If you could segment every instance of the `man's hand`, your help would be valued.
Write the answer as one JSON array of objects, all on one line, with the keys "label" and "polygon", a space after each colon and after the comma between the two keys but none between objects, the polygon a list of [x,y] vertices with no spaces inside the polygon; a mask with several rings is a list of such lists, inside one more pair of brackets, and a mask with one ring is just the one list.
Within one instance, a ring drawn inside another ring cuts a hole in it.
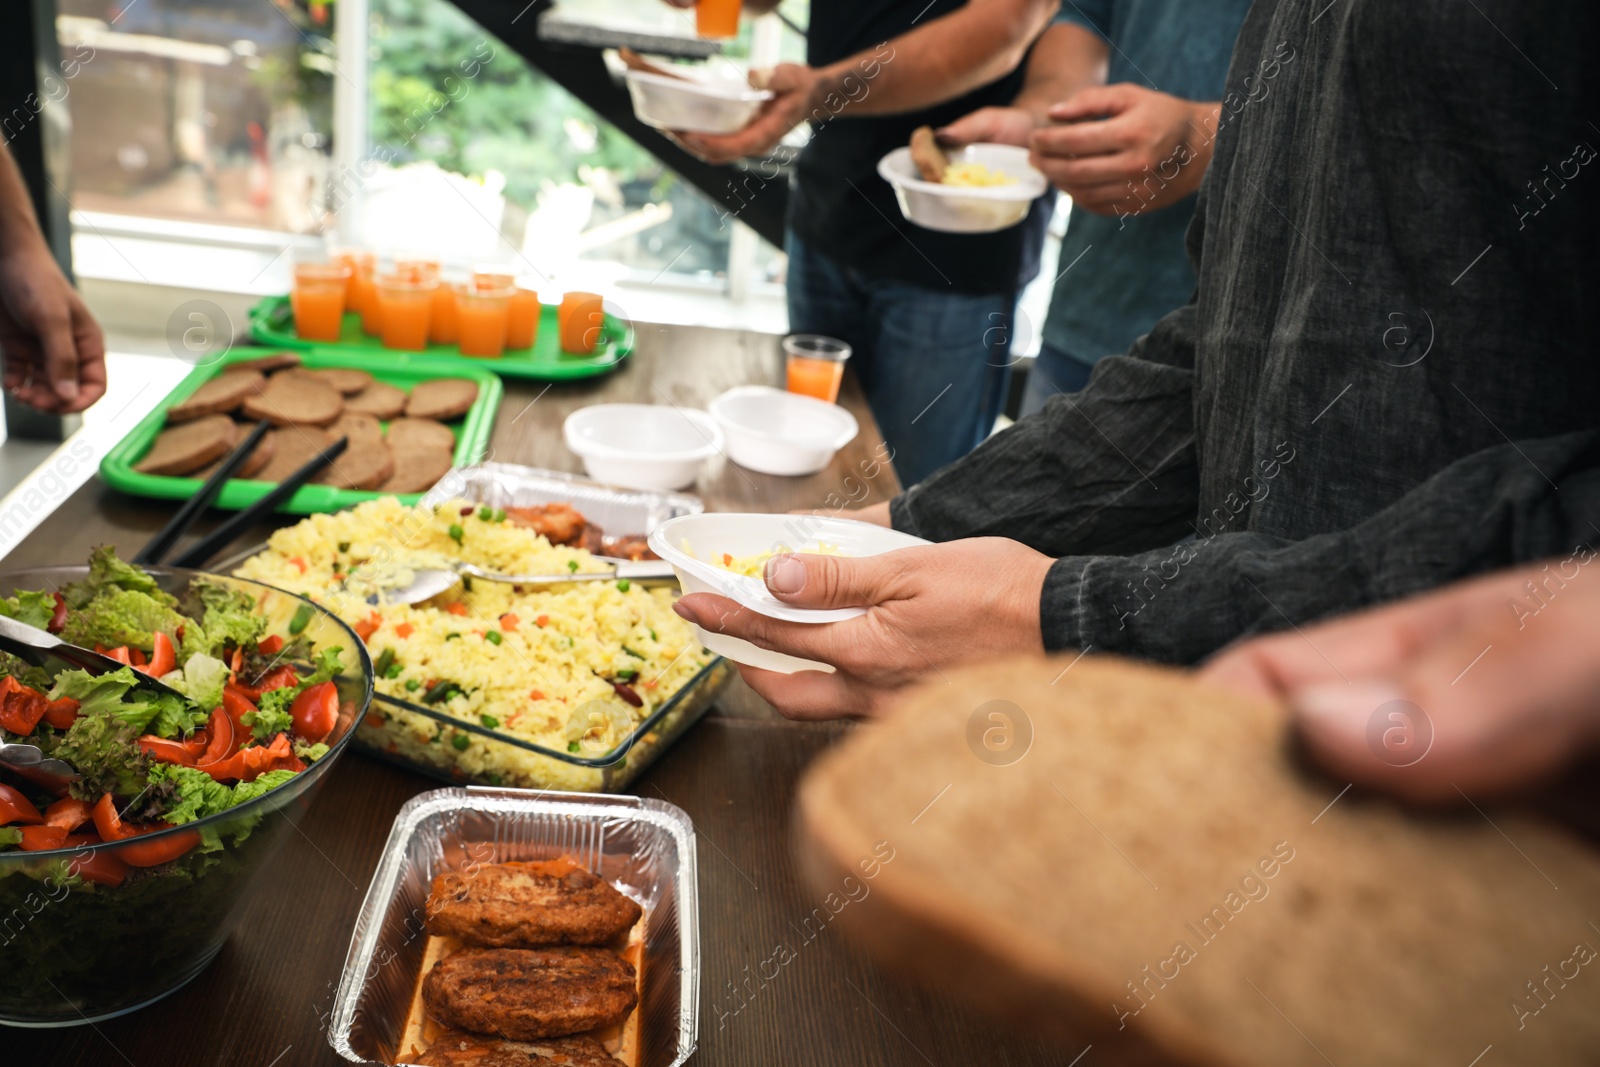
[{"label": "man's hand", "polygon": [[4,354],[3,387],[28,405],[44,412],[63,414],[84,411],[105,393],[104,339],[101,330],[77,292],[68,283],[42,240],[28,239],[0,249],[0,348]]},{"label": "man's hand", "polygon": [[1421,802],[1460,802],[1462,793],[1472,796],[1524,787],[1600,745],[1600,567],[1591,559],[1580,568],[1576,558],[1489,576],[1421,597],[1291,633],[1252,640],[1223,652],[1201,671],[1204,679],[1237,689],[1286,699],[1311,753],[1338,775]]},{"label": "man's hand", "polygon": [[1219,104],[1197,103],[1128,83],[1085,88],[1048,111],[1056,125],[1035,130],[1030,141],[1031,163],[1072,198],[1075,206],[1097,214],[1123,217],[1161,209],[1196,191],[1211,157]]},{"label": "man's hand", "polygon": [[[763,157],[769,154],[792,129],[811,118],[825,94],[824,81],[819,72],[804,65],[784,63],[770,71],[761,87],[776,94],[742,130],[726,135],[679,132],[672,135],[686,150],[710,163],[721,164],[748,157]],[[759,72],[751,72],[752,85],[756,83]]]},{"label": "man's hand", "polygon": [[1014,107],[985,107],[971,113],[937,131],[938,140],[945,145],[958,147],[978,143],[992,143],[1029,147],[1031,137],[1036,127],[1033,117],[1025,110]]},{"label": "man's hand", "polygon": [[980,538],[906,549],[866,558],[813,555],[780,555],[769,561],[764,581],[773,595],[787,604],[809,608],[868,607],[866,616],[830,624],[791,623],[765,617],[715,594],[689,594],[674,605],[678,614],[705,629],[740,637],[762,647],[834,665],[838,673],[804,671],[789,675],[740,666],[745,681],[787,717],[816,720],[877,713],[902,685],[938,676],[941,669],[969,660],[1027,649],[1042,651],[1039,598],[1052,559],[1007,538]]}]

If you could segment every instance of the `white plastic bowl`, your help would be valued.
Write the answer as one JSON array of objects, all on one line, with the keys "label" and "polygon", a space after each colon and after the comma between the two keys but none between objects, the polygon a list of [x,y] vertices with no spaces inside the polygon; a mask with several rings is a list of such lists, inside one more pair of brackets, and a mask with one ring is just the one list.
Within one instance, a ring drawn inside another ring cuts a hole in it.
[{"label": "white plastic bowl", "polygon": [[911,222],[933,230],[958,233],[995,232],[1023,221],[1032,202],[1048,189],[1048,179],[1028,163],[1028,149],[998,144],[974,144],[950,152],[952,161],[974,161],[1014,178],[1014,184],[985,187],[960,187],[925,181],[919,175],[908,147],[897,148],[879,161],[878,174],[893,186],[903,215]]},{"label": "white plastic bowl", "polygon": [[852,414],[835,404],[766,386],[741,386],[722,393],[708,407],[725,437],[728,457],[741,466],[767,475],[811,475],[826,468],[837,451],[856,437],[860,427]]},{"label": "white plastic bowl", "polygon": [[[769,551],[815,551],[822,543],[833,547],[844,557],[865,557],[930,543],[925,540],[887,528],[853,520],[807,515],[716,513],[680,516],[663,523],[649,535],[648,544],[657,555],[671,563],[685,593],[706,592],[723,595],[752,611],[786,621],[813,624],[845,621],[866,614],[866,608],[804,609],[784,604],[767,591],[763,578],[740,575],[708,562],[724,553],[740,558]],[[759,648],[746,640],[696,626],[696,634],[705,647],[739,663],[784,673],[806,670],[834,671],[828,664]]]},{"label": "white plastic bowl", "polygon": [[723,449],[724,438],[715,421],[704,411],[667,406],[636,404],[599,404],[577,410],[566,418],[563,429],[567,448],[582,458],[588,475],[595,480],[620,487],[655,490],[679,489],[694,484],[703,462]]},{"label": "white plastic bowl", "polygon": [[629,69],[624,74],[636,118],[650,126],[666,130],[726,134],[742,129],[753,118],[763,102],[772,98],[774,93],[729,80],[717,81],[685,80]]}]

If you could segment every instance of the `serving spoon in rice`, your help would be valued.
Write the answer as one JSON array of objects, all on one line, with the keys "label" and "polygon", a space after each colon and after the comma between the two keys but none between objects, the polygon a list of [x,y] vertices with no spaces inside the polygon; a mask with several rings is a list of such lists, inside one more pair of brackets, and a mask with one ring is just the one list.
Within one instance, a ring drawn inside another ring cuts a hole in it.
[{"label": "serving spoon in rice", "polygon": [[404,584],[382,589],[367,597],[367,603],[375,605],[379,603],[409,605],[426,601],[442,594],[468,578],[522,586],[539,586],[598,581],[624,581],[650,583],[677,580],[671,564],[662,560],[632,560],[598,556],[595,559],[614,565],[612,571],[526,575],[511,575],[485,570],[473,564],[462,562],[447,568],[430,568],[409,570],[410,580]]}]

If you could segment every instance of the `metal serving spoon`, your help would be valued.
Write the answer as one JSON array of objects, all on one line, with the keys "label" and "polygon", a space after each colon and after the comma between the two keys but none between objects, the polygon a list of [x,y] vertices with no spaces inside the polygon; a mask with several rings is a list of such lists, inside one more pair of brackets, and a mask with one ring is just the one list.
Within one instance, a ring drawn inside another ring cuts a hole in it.
[{"label": "metal serving spoon", "polygon": [[[69,643],[46,631],[5,616],[0,616],[0,648],[35,666],[43,666],[47,657],[53,657],[94,676],[120,670],[126,665],[105,655]],[[0,744],[0,763],[12,768],[34,770],[57,777],[77,777],[75,770],[63,761],[46,758],[37,746],[23,743]],[[140,678],[140,686],[188,701],[184,694],[153,677]]]},{"label": "metal serving spoon", "polygon": [[[619,580],[654,582],[675,580],[675,573],[670,563],[662,560],[632,560],[594,557],[614,565],[614,571],[531,575],[512,575],[488,571],[469,563],[459,563],[449,568],[413,570],[412,579],[406,586],[382,590],[382,599],[385,603],[410,605],[433,598],[450,589],[467,577],[504,584],[527,585],[549,585],[579,582]],[[379,593],[367,597],[368,604],[379,604]]]}]

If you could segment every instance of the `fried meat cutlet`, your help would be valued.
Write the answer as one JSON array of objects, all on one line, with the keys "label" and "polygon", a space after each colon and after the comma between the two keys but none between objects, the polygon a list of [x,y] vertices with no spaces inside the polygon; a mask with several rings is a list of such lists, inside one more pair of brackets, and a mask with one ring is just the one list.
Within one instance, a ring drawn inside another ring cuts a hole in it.
[{"label": "fried meat cutlet", "polygon": [[617,1062],[599,1041],[587,1036],[571,1036],[527,1042],[518,1042],[451,1029],[440,1035],[421,1057],[408,1061],[423,1067],[617,1067]]},{"label": "fried meat cutlet", "polygon": [[427,907],[427,927],[433,935],[454,937],[469,944],[490,947],[529,947],[560,944],[597,945],[611,942],[631,929],[643,914],[640,906],[594,874],[566,859],[551,861],[485,865],[472,872],[447,871],[434,879]]},{"label": "fried meat cutlet", "polygon": [[423,982],[423,997],[428,1011],[438,1022],[451,1027],[523,1041],[581,1033],[623,1021],[638,1001],[634,966],[611,951],[585,947],[556,947],[540,949],[462,949],[435,963]]}]

